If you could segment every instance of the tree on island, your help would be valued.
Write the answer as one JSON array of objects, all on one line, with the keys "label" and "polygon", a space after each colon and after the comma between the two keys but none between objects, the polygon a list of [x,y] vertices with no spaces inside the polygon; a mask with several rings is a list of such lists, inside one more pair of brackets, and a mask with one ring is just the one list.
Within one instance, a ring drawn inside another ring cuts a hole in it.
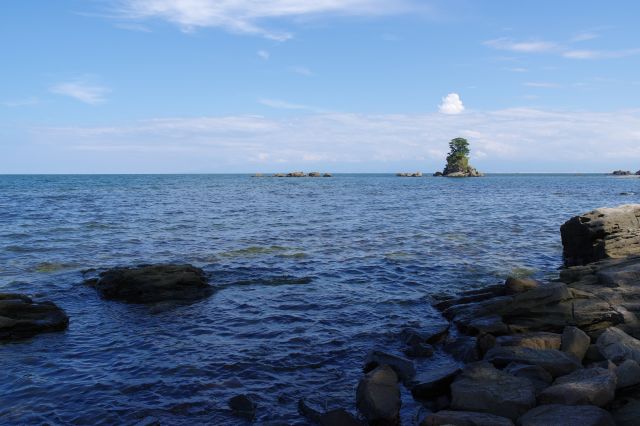
[{"label": "tree on island", "polygon": [[470,177],[483,176],[477,170],[469,165],[469,156],[470,152],[469,143],[465,138],[457,137],[449,142],[450,151],[446,159],[447,163],[442,175],[444,176],[457,177]]}]

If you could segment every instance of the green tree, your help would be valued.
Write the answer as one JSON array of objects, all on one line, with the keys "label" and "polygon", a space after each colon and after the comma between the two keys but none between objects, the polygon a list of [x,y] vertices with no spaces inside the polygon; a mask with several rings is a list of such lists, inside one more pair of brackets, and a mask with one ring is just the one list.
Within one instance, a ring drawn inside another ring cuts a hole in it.
[{"label": "green tree", "polygon": [[468,157],[470,152],[468,140],[459,137],[451,140],[449,144],[450,151],[447,157],[447,165],[445,169],[445,174],[467,170],[469,166],[469,159]]}]

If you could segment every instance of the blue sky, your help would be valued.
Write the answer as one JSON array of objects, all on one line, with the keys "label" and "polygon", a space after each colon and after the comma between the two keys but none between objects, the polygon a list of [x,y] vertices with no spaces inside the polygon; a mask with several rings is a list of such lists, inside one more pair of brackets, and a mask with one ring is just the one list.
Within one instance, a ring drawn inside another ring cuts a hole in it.
[{"label": "blue sky", "polygon": [[602,1],[400,0],[394,2],[373,0],[147,0],[23,1],[6,3],[0,19],[0,47],[4,57],[0,69],[0,173],[272,172],[293,170],[351,172],[433,171],[441,168],[449,138],[466,136],[471,144],[473,165],[486,172],[602,172],[617,168],[640,170],[640,32],[637,28],[640,4],[634,1]]}]

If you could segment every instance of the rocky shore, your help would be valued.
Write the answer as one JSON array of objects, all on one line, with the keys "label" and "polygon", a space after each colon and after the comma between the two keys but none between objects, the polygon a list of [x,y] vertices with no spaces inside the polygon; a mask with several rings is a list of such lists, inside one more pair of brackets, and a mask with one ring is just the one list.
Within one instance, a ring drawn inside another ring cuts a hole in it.
[{"label": "rocky shore", "polygon": [[[564,264],[556,279],[545,282],[514,276],[500,284],[451,296],[435,296],[432,303],[442,313],[443,325],[431,330],[405,329],[397,336],[405,347],[403,354],[377,349],[368,353],[363,363],[363,375],[355,390],[354,401],[358,416],[348,409],[320,410],[299,400],[298,411],[310,422],[322,425],[400,425],[401,394],[409,392],[423,407],[418,423],[422,426],[449,425],[465,426],[514,425],[526,426],[557,425],[598,426],[639,424],[640,412],[640,205],[625,205],[614,208],[602,208],[569,219],[561,228]],[[137,304],[190,303],[208,297],[214,290],[203,270],[189,265],[164,264],[117,268],[101,271],[86,271],[85,284],[94,288],[103,299]],[[63,310],[51,302],[36,302],[23,294],[0,294],[0,341],[29,338],[40,333],[66,330],[70,320]],[[261,408],[247,395],[238,394],[228,402],[230,413],[248,420],[254,419]],[[458,363],[428,369],[435,352],[447,354]],[[416,359],[427,360],[420,363],[422,371],[416,368]]]}]

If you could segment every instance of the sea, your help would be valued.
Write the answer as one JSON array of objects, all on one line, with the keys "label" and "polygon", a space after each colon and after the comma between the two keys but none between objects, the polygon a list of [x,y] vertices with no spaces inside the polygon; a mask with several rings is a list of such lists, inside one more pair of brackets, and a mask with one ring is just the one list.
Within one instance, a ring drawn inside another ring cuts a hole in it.
[{"label": "sea", "polygon": [[[0,175],[0,292],[16,292],[55,302],[70,315],[69,330],[0,345],[0,425],[133,425],[141,421],[172,425],[242,425],[250,422],[232,415],[227,402],[231,396],[246,394],[258,404],[254,425],[305,425],[309,422],[297,412],[300,398],[319,410],[342,408],[356,414],[355,393],[367,352],[376,349],[402,355],[402,329],[429,330],[445,322],[431,305],[434,298],[501,282],[510,274],[551,280],[563,262],[559,226],[572,216],[599,207],[640,202],[640,178],[585,174],[497,174],[479,178],[406,178],[388,174],[337,174],[330,178],[280,178],[206,174],[195,175]],[[193,264],[204,269],[216,291],[211,297],[189,305],[135,305],[102,300],[94,289],[83,284],[84,275],[107,268],[164,262]],[[402,424],[415,425],[422,409],[403,387]],[[438,371],[454,361],[439,349],[433,358],[416,361],[419,371]]]}]

